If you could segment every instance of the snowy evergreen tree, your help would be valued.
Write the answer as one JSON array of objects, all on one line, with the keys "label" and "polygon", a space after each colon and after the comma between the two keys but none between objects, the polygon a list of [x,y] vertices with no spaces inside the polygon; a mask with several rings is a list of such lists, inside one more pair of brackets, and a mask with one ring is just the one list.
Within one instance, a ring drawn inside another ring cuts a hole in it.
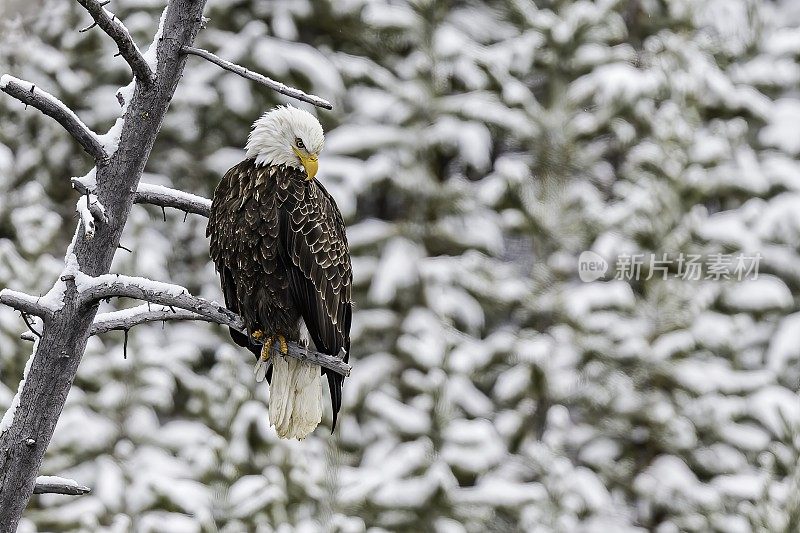
[{"label": "snowy evergreen tree", "polygon": [[[798,351],[800,269],[800,145],[797,141],[800,15],[790,2],[610,0],[391,2],[308,0],[260,2],[209,2],[198,46],[334,102],[335,112],[316,112],[327,132],[319,175],[345,215],[354,266],[353,373],[345,382],[343,413],[335,435],[321,428],[303,442],[279,440],[268,426],[268,388],[253,381],[251,356],[234,345],[222,327],[193,322],[139,326],[127,335],[116,331],[91,339],[41,473],[69,476],[95,488],[91,496],[36,496],[20,531],[492,531],[793,531],[800,522]],[[0,285],[37,293],[58,273],[76,196],[68,181],[91,168],[77,146],[46,118],[6,97],[0,100]],[[191,57],[142,180],[210,196],[221,175],[239,160],[252,121],[283,98]],[[102,32],[76,32],[89,18],[70,2],[47,1],[38,15],[21,6],[1,23],[0,67],[35,82],[62,99],[96,130],[108,129],[119,108],[115,94],[130,74]],[[201,217],[137,205],[132,213],[112,271],[174,281],[205,297],[221,300]],[[758,280],[680,280],[673,264],[667,275],[643,268],[641,278],[579,281],[578,257],[588,249],[614,263],[627,254],[762,254]],[[9,405],[29,350],[17,312],[0,308],[0,406]],[[151,37],[162,3],[119,0],[113,6],[141,47]],[[113,300],[102,311],[137,304]]]}]

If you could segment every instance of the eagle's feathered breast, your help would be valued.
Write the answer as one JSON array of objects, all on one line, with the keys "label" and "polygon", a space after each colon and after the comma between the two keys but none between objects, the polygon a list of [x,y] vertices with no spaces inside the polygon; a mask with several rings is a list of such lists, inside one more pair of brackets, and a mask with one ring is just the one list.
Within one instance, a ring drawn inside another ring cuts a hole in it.
[{"label": "eagle's feathered breast", "polygon": [[[343,219],[332,197],[316,180],[307,180],[303,171],[289,166],[257,165],[254,159],[246,159],[227,172],[215,191],[207,230],[212,258],[220,275],[226,306],[241,315],[250,333],[260,330],[267,336],[282,334],[289,340],[299,340],[299,318],[304,320],[317,350],[335,356],[342,348],[349,355],[349,334],[352,311],[351,292],[352,274]],[[330,384],[334,418],[340,407],[342,377],[326,370]],[[232,330],[233,340],[257,354],[260,348],[249,338]]]}]

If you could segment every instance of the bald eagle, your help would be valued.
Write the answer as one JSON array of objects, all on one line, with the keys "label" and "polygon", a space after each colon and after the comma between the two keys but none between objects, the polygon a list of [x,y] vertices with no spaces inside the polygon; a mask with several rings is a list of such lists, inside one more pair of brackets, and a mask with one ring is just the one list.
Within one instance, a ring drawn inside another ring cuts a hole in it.
[{"label": "bald eagle", "polygon": [[349,360],[352,308],[351,293],[352,273],[344,222],[334,199],[315,177],[324,140],[323,130],[317,119],[306,111],[288,106],[269,111],[255,122],[246,146],[246,158],[226,172],[214,194],[207,230],[210,241],[210,253],[220,278],[226,306],[244,319],[248,335],[231,329],[232,340],[256,354],[256,379],[270,382],[269,419],[281,438],[305,438],[321,422],[323,407],[321,373],[327,375],[333,413],[333,429],[341,406],[342,376],[332,371],[285,356],[270,357],[270,350],[276,341],[284,355],[287,350],[286,341],[294,341],[308,345],[309,337],[319,352],[337,356],[343,349],[345,361]]}]

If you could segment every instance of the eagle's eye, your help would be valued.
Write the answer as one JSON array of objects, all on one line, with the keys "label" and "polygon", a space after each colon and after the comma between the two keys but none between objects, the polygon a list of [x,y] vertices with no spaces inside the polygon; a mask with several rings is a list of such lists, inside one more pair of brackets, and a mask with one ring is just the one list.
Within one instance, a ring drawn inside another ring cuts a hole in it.
[{"label": "eagle's eye", "polygon": [[296,146],[301,149],[305,149],[304,143],[303,142],[300,138],[296,138]]}]

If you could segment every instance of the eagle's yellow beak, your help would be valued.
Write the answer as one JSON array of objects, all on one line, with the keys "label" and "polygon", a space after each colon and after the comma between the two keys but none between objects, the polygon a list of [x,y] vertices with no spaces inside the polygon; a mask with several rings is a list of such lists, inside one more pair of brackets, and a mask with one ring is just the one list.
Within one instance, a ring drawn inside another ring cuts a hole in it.
[{"label": "eagle's yellow beak", "polygon": [[318,170],[318,156],[315,154],[305,154],[296,148],[293,147],[293,150],[300,160],[307,174],[307,179],[310,180],[314,178]]}]

